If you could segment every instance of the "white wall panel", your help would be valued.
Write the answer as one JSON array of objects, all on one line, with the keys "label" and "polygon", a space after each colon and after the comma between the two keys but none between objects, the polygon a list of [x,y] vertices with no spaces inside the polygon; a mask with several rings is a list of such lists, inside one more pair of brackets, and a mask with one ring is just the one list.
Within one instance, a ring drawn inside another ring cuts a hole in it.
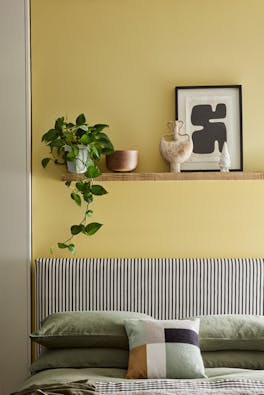
[{"label": "white wall panel", "polygon": [[0,233],[0,350],[0,395],[6,395],[15,389],[24,379],[28,372],[30,356],[28,336],[30,328],[30,191],[29,128],[30,124],[29,96],[29,46],[28,31],[29,27],[28,4],[22,0],[0,0],[0,176]]}]

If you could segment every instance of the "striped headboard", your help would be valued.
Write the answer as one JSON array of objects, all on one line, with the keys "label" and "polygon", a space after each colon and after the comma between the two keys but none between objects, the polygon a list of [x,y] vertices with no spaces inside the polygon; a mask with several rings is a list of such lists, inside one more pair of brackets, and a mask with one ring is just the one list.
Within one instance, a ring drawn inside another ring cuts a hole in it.
[{"label": "striped headboard", "polygon": [[145,312],[158,319],[170,319],[209,314],[258,314],[263,315],[264,309],[263,289],[264,283],[264,259],[193,259],[139,258],[135,259],[109,258],[66,259],[52,258],[41,258],[36,260],[34,275],[35,291],[35,330],[39,327],[41,321],[52,312],[92,310],[119,310]]}]

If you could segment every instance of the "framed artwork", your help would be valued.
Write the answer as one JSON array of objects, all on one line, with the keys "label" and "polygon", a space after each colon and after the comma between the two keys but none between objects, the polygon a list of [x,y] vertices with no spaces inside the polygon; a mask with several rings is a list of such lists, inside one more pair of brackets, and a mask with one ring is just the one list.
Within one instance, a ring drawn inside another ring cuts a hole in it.
[{"label": "framed artwork", "polygon": [[230,171],[243,171],[242,124],[242,89],[241,85],[225,85],[223,86],[188,86],[176,87],[176,119],[184,122],[186,131],[192,136],[193,144],[193,152],[189,160],[181,165],[181,169],[187,171],[219,171],[219,159],[222,152],[227,151],[231,162]]}]

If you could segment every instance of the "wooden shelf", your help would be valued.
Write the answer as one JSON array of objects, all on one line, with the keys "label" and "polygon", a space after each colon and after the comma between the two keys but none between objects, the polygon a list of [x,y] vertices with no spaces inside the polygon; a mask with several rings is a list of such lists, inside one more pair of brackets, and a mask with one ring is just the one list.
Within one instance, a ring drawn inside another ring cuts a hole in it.
[{"label": "wooden shelf", "polygon": [[[135,172],[127,173],[103,173],[99,178],[98,176],[98,181],[178,181],[213,180],[264,180],[264,172],[240,172],[234,171],[232,172],[190,172],[172,173],[168,172],[158,173],[133,173]],[[67,173],[62,177],[62,181],[76,181],[84,179],[83,174]]]}]

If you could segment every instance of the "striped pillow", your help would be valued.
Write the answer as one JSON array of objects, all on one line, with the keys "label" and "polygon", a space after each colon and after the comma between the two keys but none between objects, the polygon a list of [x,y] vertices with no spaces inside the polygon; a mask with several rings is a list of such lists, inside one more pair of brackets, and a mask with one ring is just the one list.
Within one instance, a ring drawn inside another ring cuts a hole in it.
[{"label": "striped pillow", "polygon": [[157,379],[166,378],[175,379],[173,378],[185,379],[200,378],[205,377],[204,367],[199,346],[199,319],[191,320],[160,320],[138,319],[132,319],[130,320],[125,320],[125,326],[129,341],[129,362],[127,376],[128,379],[150,378]]}]

